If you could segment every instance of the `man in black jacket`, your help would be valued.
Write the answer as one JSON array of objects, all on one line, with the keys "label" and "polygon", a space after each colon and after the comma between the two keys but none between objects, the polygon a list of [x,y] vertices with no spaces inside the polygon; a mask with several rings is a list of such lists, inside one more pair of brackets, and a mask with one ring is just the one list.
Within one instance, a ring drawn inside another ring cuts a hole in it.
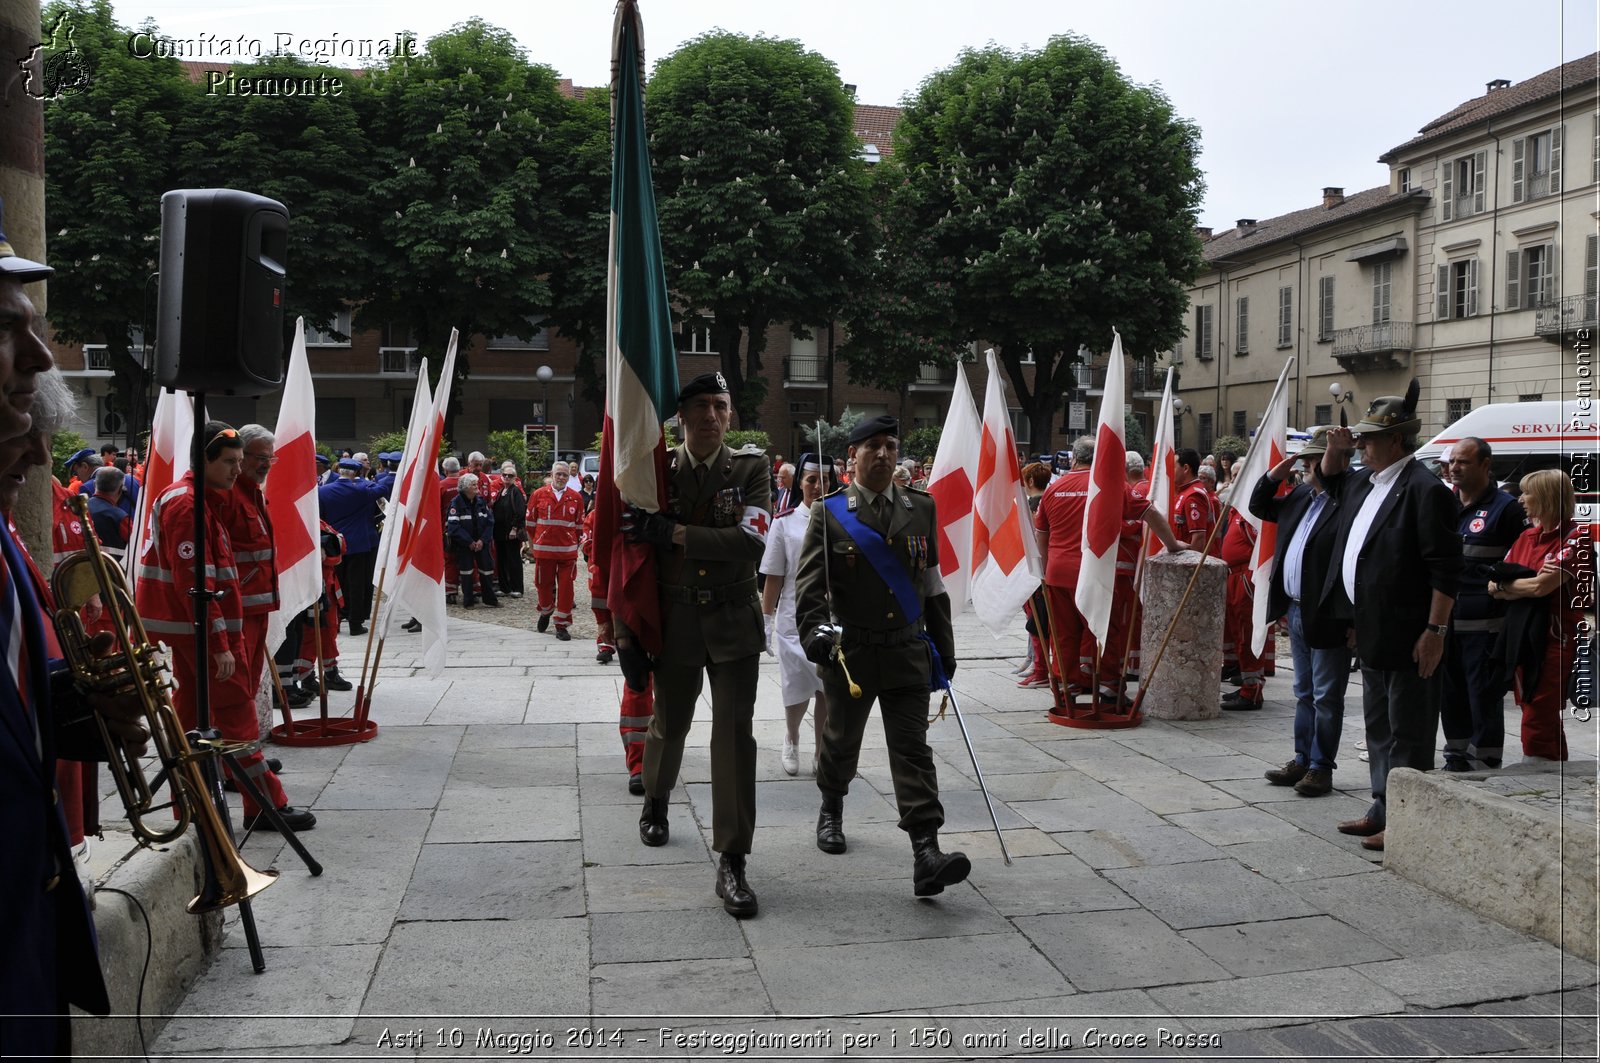
[{"label": "man in black jacket", "polygon": [[[1432,770],[1439,723],[1442,657],[1461,566],[1461,540],[1455,529],[1458,506],[1449,488],[1412,457],[1421,420],[1414,415],[1420,387],[1414,379],[1405,397],[1378,397],[1354,429],[1332,428],[1320,469],[1331,496],[1340,504],[1332,563],[1324,584],[1320,606],[1331,616],[1353,620],[1353,643],[1362,668],[1364,709],[1373,801],[1364,817],[1339,824],[1340,832],[1364,837],[1363,847],[1381,851],[1386,820],[1386,777],[1392,765]],[[1350,452],[1360,446],[1366,468],[1348,473]]]},{"label": "man in black jacket", "polygon": [[[1293,736],[1295,756],[1281,768],[1267,771],[1265,777],[1272,785],[1291,786],[1303,796],[1316,797],[1330,793],[1343,720],[1344,700],[1349,673],[1348,622],[1318,614],[1315,605],[1333,561],[1337,508],[1320,480],[1319,462],[1326,449],[1328,427],[1318,427],[1308,445],[1267,472],[1254,487],[1248,507],[1258,518],[1278,524],[1278,544],[1269,595],[1268,619],[1287,618],[1294,671],[1295,716]],[[1279,496],[1280,485],[1288,480],[1295,461],[1306,462],[1306,482]]]}]

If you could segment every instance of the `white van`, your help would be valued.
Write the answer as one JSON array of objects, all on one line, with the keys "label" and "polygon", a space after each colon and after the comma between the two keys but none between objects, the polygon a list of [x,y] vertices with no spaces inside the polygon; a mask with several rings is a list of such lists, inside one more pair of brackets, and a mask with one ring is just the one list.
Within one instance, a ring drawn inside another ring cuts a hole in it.
[{"label": "white van", "polygon": [[1468,436],[1480,437],[1491,445],[1493,475],[1510,491],[1525,474],[1539,469],[1558,468],[1568,473],[1574,483],[1579,521],[1593,525],[1600,520],[1600,495],[1596,495],[1600,444],[1595,403],[1573,400],[1491,404],[1473,410],[1422,446],[1416,453],[1418,460],[1438,461],[1453,444]]}]

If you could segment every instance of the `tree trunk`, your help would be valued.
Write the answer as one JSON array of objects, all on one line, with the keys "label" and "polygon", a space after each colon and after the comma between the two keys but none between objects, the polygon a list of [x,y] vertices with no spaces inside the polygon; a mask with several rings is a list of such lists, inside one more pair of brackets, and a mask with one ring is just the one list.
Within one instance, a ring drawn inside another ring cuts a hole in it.
[{"label": "tree trunk", "polygon": [[[712,326],[711,337],[719,356],[722,372],[729,388],[730,401],[736,414],[741,412],[746,383],[741,356],[740,327],[736,324],[727,324],[717,321]],[[745,427],[743,415],[740,414],[740,428]]]},{"label": "tree trunk", "polygon": [[741,429],[762,429],[761,407],[766,397],[768,387],[762,359],[767,343],[766,329],[767,323],[764,315],[759,315],[759,320],[754,318],[746,323],[747,341],[745,360],[745,385],[739,408]]}]

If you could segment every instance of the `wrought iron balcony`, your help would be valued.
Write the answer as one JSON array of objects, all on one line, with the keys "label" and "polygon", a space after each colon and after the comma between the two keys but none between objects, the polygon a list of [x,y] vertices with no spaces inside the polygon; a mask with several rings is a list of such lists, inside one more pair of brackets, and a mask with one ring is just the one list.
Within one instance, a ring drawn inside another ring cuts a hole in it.
[{"label": "wrought iron balcony", "polygon": [[1413,327],[1411,322],[1391,321],[1335,331],[1333,356],[1347,371],[1356,372],[1405,368],[1409,365],[1409,357],[1413,347],[1412,333]]},{"label": "wrought iron balcony", "polygon": [[1555,343],[1563,343],[1580,329],[1594,330],[1597,325],[1597,311],[1600,307],[1600,295],[1592,293],[1569,296],[1536,309],[1535,334]]},{"label": "wrought iron balcony", "polygon": [[827,364],[825,358],[813,356],[792,356],[784,359],[784,380],[786,385],[803,387],[812,386],[825,386],[827,382],[826,375]]},{"label": "wrought iron balcony", "polygon": [[947,367],[927,364],[923,364],[918,367],[918,373],[910,385],[913,390],[943,389],[953,387],[955,380],[955,370],[953,366]]},{"label": "wrought iron balcony", "polygon": [[[1165,371],[1158,371],[1153,358],[1131,359],[1128,364],[1127,388],[1130,395],[1145,393],[1159,393],[1164,388],[1165,378]],[[1092,395],[1103,394],[1108,368],[1102,365],[1093,368],[1087,391]]]},{"label": "wrought iron balcony", "polygon": [[384,374],[414,374],[419,370],[422,356],[415,347],[380,347],[378,352],[379,360],[379,373]]}]

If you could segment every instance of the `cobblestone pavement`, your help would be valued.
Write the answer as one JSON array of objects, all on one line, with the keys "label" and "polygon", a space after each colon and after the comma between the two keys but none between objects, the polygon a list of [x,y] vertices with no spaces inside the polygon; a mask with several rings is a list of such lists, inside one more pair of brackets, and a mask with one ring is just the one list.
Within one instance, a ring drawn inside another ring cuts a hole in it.
[{"label": "cobblestone pavement", "polygon": [[[438,680],[416,674],[416,637],[392,637],[373,699],[379,737],[356,747],[282,749],[285,786],[320,817],[307,841],[328,871],[312,879],[278,839],[254,835],[245,855],[284,874],[254,902],[269,967],[252,974],[237,928],[152,1046],[152,1058],[688,1058],[692,1057],[966,1059],[1009,1057],[1322,1058],[1595,1057],[1596,964],[1478,916],[1396,876],[1333,826],[1365,807],[1367,772],[1350,747],[1360,731],[1359,684],[1353,685],[1336,792],[1311,800],[1261,778],[1291,752],[1288,668],[1281,664],[1263,711],[1109,732],[1066,729],[1047,722],[1048,692],[1015,686],[1021,629],[995,640],[968,615],[958,619],[960,703],[1014,862],[1004,865],[955,720],[930,728],[947,819],[943,842],[973,857],[971,879],[933,899],[912,898],[910,848],[898,827],[881,731],[869,725],[858,778],[846,801],[847,854],[819,854],[812,836],[819,796],[810,775],[785,776],[777,756],[783,717],[775,665],[763,657],[757,712],[759,824],[749,872],[762,912],[744,923],[726,917],[712,891],[707,707],[696,722],[671,807],[671,843],[647,849],[637,839],[638,800],[627,795],[616,721],[620,679],[583,638],[565,644],[483,622],[452,617],[450,664]],[[1567,786],[1593,785],[1595,726],[1566,723],[1575,758]],[[1507,761],[1519,760],[1515,711],[1508,712]]]}]

